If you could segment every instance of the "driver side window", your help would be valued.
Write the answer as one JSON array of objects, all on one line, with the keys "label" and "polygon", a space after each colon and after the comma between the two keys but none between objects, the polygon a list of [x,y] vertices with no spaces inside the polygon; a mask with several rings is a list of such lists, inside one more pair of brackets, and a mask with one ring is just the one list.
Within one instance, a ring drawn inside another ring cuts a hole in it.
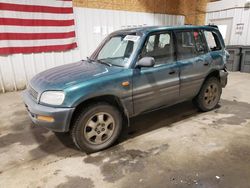
[{"label": "driver side window", "polygon": [[141,54],[141,58],[146,57],[153,57],[155,60],[155,65],[165,64],[167,63],[171,63],[175,61],[174,48],[173,44],[172,33],[171,32],[167,32],[165,33],[158,33],[150,35],[147,40],[144,47],[143,46],[143,50]]}]

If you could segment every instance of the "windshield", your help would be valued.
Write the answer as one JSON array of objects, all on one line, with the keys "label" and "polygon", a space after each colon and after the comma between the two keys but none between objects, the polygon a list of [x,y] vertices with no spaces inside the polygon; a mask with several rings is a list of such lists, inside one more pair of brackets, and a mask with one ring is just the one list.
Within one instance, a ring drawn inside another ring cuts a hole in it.
[{"label": "windshield", "polygon": [[99,53],[96,60],[103,62],[108,63],[112,65],[124,67],[128,64],[130,63],[131,59],[133,53],[137,47],[139,42],[140,36],[132,35],[119,35],[121,36],[116,36],[112,37],[107,41],[99,52]]}]

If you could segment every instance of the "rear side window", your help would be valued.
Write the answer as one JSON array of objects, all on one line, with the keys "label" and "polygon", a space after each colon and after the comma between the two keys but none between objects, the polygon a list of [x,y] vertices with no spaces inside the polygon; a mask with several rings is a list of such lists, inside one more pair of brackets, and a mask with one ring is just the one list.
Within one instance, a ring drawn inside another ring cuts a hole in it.
[{"label": "rear side window", "polygon": [[200,54],[204,54],[206,51],[205,43],[204,40],[202,32],[198,31],[181,31],[176,33],[177,45],[178,55],[178,59],[187,59],[195,57]]},{"label": "rear side window", "polygon": [[218,37],[216,33],[211,31],[204,31],[205,36],[208,46],[208,48],[212,51],[222,50],[221,49],[221,45]]}]

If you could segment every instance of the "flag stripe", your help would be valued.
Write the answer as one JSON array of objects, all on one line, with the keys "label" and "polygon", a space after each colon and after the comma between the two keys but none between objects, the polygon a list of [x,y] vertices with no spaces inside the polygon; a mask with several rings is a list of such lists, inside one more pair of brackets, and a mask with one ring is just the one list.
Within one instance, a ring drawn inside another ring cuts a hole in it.
[{"label": "flag stripe", "polygon": [[77,47],[75,40],[76,35],[75,34],[74,19],[72,3],[72,0],[45,0],[41,1],[35,0],[0,0],[0,54],[27,53],[32,53],[52,51],[65,51]]},{"label": "flag stripe", "polygon": [[22,53],[37,53],[41,52],[58,51],[64,51],[72,49],[77,47],[77,44],[75,43],[70,43],[72,44],[59,45],[43,46],[39,46],[21,47],[8,47],[0,48],[0,54],[5,54]]},{"label": "flag stripe", "polygon": [[0,18],[0,25],[12,25],[29,26],[67,26],[74,25],[74,20],[44,20],[46,19],[42,20],[28,19],[24,19],[8,18]]},{"label": "flag stripe", "polygon": [[0,3],[7,3],[21,5],[43,6],[56,7],[65,7],[72,8],[72,0],[67,1],[51,0],[0,0]]},{"label": "flag stripe", "polygon": [[63,33],[0,33],[0,40],[7,40],[5,39],[12,40],[29,40],[46,39],[55,39],[70,38],[75,37],[75,32],[73,31],[69,32]]},{"label": "flag stripe", "polygon": [[0,47],[7,47],[5,46],[14,47],[24,47],[35,46],[39,46],[54,45],[67,44],[75,42],[75,38],[64,38],[62,39],[50,39],[32,40],[0,40]]},{"label": "flag stripe", "polygon": [[26,19],[38,19],[55,20],[70,20],[74,19],[74,15],[72,14],[68,14],[52,13],[48,13],[24,12],[18,12],[10,11],[0,10],[0,17],[3,18],[14,18],[21,19],[19,18]]},{"label": "flag stripe", "polygon": [[39,26],[1,26],[0,24],[0,31],[7,33],[15,33],[19,31],[21,31],[23,33],[54,33],[63,32],[68,32],[73,31],[75,30],[74,26],[68,26],[62,27],[58,26],[52,27],[54,26],[45,26],[47,27]]},{"label": "flag stripe", "polygon": [[56,13],[62,13],[69,14],[73,13],[73,8],[63,7],[53,7],[49,6],[31,5],[23,5],[19,4],[5,3],[0,3],[1,10],[10,10],[14,11],[31,12],[39,12]]}]

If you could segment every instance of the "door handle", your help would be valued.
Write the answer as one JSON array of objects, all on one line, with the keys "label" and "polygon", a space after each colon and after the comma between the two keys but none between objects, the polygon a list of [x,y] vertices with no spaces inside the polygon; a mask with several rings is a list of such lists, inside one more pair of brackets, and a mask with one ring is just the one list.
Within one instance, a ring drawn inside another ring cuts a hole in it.
[{"label": "door handle", "polygon": [[170,71],[169,74],[171,75],[176,73],[176,71]]},{"label": "door handle", "polygon": [[210,63],[206,62],[205,61],[204,66],[208,66],[209,64]]}]

